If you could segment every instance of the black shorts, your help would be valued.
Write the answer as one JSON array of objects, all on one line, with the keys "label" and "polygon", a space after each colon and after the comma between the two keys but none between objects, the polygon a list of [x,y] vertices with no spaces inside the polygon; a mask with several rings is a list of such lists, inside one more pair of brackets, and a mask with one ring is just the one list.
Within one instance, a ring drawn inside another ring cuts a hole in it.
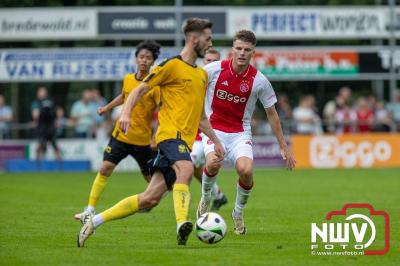
[{"label": "black shorts", "polygon": [[125,143],[118,140],[113,137],[111,137],[109,142],[104,152],[103,157],[103,161],[108,161],[117,165],[125,158],[129,155],[133,157],[138,163],[140,168],[143,175],[147,176],[153,174],[152,167],[152,160],[154,155],[149,145],[147,146],[141,146]]},{"label": "black shorts", "polygon": [[172,167],[172,166],[176,161],[185,160],[191,161],[190,150],[186,143],[182,140],[178,139],[168,139],[158,144],[158,152],[157,156],[154,160],[153,166],[155,171],[158,170],[162,172],[167,186],[169,190],[171,189],[176,180],[176,174]]}]

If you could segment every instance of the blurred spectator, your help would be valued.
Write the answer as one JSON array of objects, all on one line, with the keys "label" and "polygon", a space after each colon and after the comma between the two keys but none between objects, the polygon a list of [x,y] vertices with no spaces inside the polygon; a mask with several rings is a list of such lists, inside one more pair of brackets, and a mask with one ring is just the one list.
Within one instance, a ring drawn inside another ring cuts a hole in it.
[{"label": "blurred spectator", "polygon": [[266,120],[262,113],[257,111],[253,114],[251,121],[251,125],[252,133],[254,136],[262,136],[271,135],[272,133],[272,129],[270,125]]},{"label": "blurred spectator", "polygon": [[375,119],[374,131],[379,132],[389,132],[391,128],[392,122],[389,112],[386,110],[383,102],[377,102],[375,105],[375,111],[374,115]]},{"label": "blurred spectator", "polygon": [[357,101],[356,106],[357,110],[356,110],[358,126],[357,128],[360,133],[370,132],[371,131],[374,119],[374,115],[372,111],[368,105],[368,103],[365,97],[360,97]]},{"label": "blurred spectator", "polygon": [[13,114],[12,109],[11,107],[6,105],[4,96],[0,94],[0,139],[10,138],[10,122],[11,122],[13,118]]},{"label": "blurred spectator", "polygon": [[284,134],[288,134],[290,133],[290,129],[291,127],[290,122],[292,118],[292,110],[290,105],[289,104],[288,98],[286,94],[279,94],[278,97],[277,106],[276,104],[277,112],[278,114],[282,123],[282,127],[283,131]]},{"label": "blurred spectator", "polygon": [[109,118],[109,115],[98,115],[97,113],[97,109],[106,105],[107,101],[102,96],[100,93],[99,89],[95,88],[94,87],[91,91],[92,95],[92,99],[91,104],[95,119],[97,128],[96,127],[95,133],[94,131],[96,139],[101,139],[101,141],[106,141],[108,138],[113,126],[108,118]]},{"label": "blurred spectator", "polygon": [[372,112],[375,114],[376,108],[376,104],[377,106],[378,101],[377,97],[374,95],[369,95],[367,98],[367,103]]},{"label": "blurred spectator", "polygon": [[345,104],[351,106],[351,89],[348,87],[341,87],[338,94],[335,98],[334,100],[331,100],[326,103],[323,110],[323,114],[324,122],[326,123],[326,127],[328,132],[335,132],[335,119],[337,107],[340,104]]},{"label": "blurred spectator", "polygon": [[56,136],[59,137],[64,137],[65,135],[65,128],[69,125],[68,120],[65,116],[63,107],[57,106],[56,111]]},{"label": "blurred spectator", "polygon": [[99,125],[105,120],[104,116],[97,115],[97,109],[107,104],[107,101],[102,96],[100,93],[99,89],[95,88],[90,90],[90,91],[92,94],[91,106],[95,115],[96,120],[96,124]]},{"label": "blurred spectator", "polygon": [[73,122],[75,129],[75,137],[82,138],[92,138],[95,130],[96,122],[96,117],[97,115],[93,112],[93,108],[91,104],[92,98],[92,92],[88,90],[84,90],[82,94],[82,98],[74,103],[71,110],[71,118]]},{"label": "blurred spectator", "polygon": [[300,98],[299,106],[295,108],[293,112],[293,116],[296,127],[297,133],[302,134],[321,134],[322,132],[319,115],[315,111],[315,97],[311,95],[307,95]]},{"label": "blurred spectator", "polygon": [[355,124],[357,119],[357,115],[355,111],[347,104],[343,102],[340,102],[343,100],[339,99],[338,100],[336,108],[337,110],[335,115],[336,131],[337,134],[341,134],[354,133],[355,131]]},{"label": "blurred spectator", "polygon": [[31,106],[32,108],[32,116],[34,123],[36,126],[36,133],[39,140],[38,146],[36,150],[36,159],[38,160],[42,159],[46,152],[47,148],[47,142],[50,142],[54,150],[56,158],[59,160],[61,159],[60,151],[57,145],[56,138],[56,115],[55,106],[52,100],[48,96],[48,90],[44,87],[40,87],[37,92],[37,100],[34,101]]},{"label": "blurred spectator", "polygon": [[395,102],[388,103],[387,105],[387,109],[391,115],[392,119],[393,117],[393,121],[395,124],[395,129],[398,131],[400,131],[400,92],[398,89],[396,92]]}]

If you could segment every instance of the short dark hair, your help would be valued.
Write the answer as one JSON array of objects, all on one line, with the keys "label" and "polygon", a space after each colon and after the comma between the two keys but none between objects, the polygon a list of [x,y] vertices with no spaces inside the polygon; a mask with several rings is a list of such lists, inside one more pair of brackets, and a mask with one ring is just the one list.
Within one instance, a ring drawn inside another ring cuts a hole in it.
[{"label": "short dark hair", "polygon": [[256,36],[255,35],[252,31],[246,30],[241,30],[237,32],[236,33],[234,37],[233,42],[237,41],[235,40],[240,40],[246,42],[248,42],[256,46],[257,42]]},{"label": "short dark hair", "polygon": [[220,55],[220,52],[217,50],[213,48],[210,48],[206,50],[206,54],[215,54]]},{"label": "short dark hair", "polygon": [[137,57],[140,51],[143,49],[149,50],[152,53],[154,60],[158,60],[157,59],[160,53],[160,49],[161,45],[158,43],[154,41],[150,40],[146,40],[141,42],[136,46],[136,50],[135,55]]},{"label": "short dark hair", "polygon": [[185,35],[186,35],[191,32],[202,32],[203,30],[208,28],[211,29],[213,25],[213,23],[206,19],[196,18],[189,18],[183,23],[182,30]]}]

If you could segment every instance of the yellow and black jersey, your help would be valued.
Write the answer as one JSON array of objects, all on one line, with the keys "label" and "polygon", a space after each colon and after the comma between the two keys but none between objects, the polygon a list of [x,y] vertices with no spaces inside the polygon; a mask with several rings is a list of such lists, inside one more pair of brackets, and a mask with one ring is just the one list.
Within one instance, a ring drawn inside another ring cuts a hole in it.
[{"label": "yellow and black jersey", "polygon": [[[152,136],[152,125],[153,113],[155,109],[160,103],[160,91],[159,87],[155,87],[155,88],[144,95],[132,111],[131,116],[131,122],[130,126],[126,135],[124,133],[119,127],[119,118],[117,121],[114,129],[112,135],[119,141],[126,143],[142,146],[150,145]],[[141,84],[142,80],[137,80],[135,74],[127,74],[124,78],[123,83],[123,87],[122,92],[125,102],[130,92]]]},{"label": "yellow and black jersey", "polygon": [[159,143],[164,140],[171,139],[181,139],[186,142],[190,149],[191,149],[196,136],[203,109],[208,79],[206,71],[200,67],[191,65],[184,61],[179,55],[163,62],[152,70],[148,76],[143,80],[152,88],[160,86],[162,105],[158,114],[159,124],[156,136],[156,142]]}]

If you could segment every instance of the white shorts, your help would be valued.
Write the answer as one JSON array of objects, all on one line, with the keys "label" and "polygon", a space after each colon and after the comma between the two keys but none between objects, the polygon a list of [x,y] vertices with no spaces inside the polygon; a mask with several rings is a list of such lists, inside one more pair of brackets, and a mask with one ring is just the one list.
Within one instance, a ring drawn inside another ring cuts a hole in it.
[{"label": "white shorts", "polygon": [[[235,133],[226,133],[218,130],[214,130],[225,150],[225,159],[234,165],[236,164],[236,160],[241,157],[247,157],[253,160],[252,138],[250,134],[245,132]],[[204,153],[206,157],[210,152],[214,152],[214,144],[204,133],[202,138],[204,149]]]},{"label": "white shorts", "polygon": [[204,152],[203,145],[202,141],[198,141],[196,140],[193,145],[191,154],[192,161],[195,167],[197,168],[204,165],[205,163],[205,157]]}]

